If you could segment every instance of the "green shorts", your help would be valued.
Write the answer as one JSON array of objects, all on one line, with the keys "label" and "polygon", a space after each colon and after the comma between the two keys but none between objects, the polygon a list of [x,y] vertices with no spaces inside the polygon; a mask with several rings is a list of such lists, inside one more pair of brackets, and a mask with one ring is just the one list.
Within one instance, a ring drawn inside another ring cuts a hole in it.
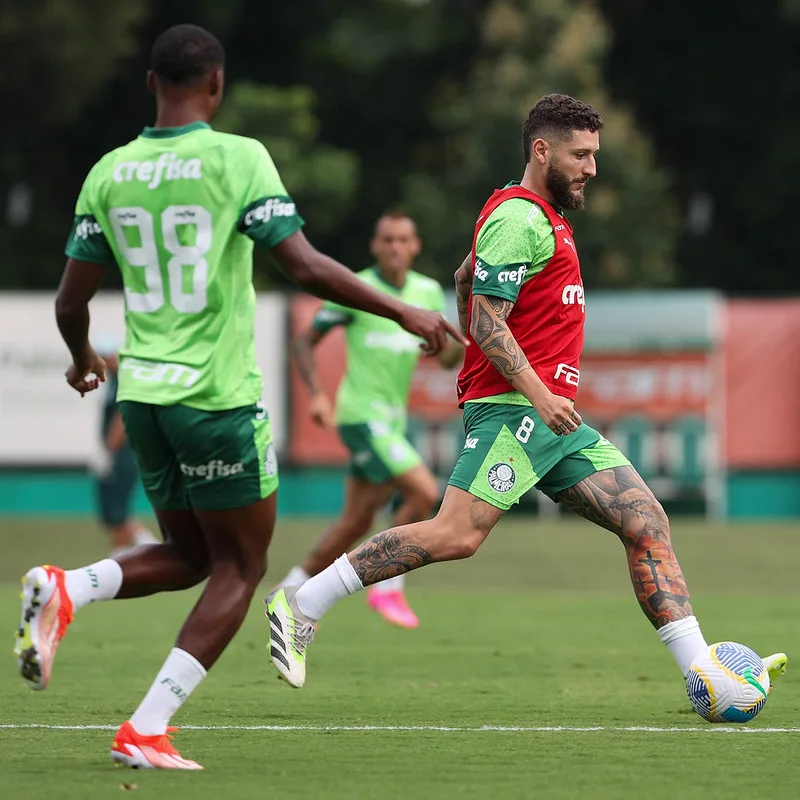
[{"label": "green shorts", "polygon": [[351,476],[373,484],[383,484],[408,472],[423,462],[420,456],[402,432],[383,422],[372,422],[368,423],[340,425],[338,429],[341,438],[351,455],[349,470]]},{"label": "green shorts", "polygon": [[582,424],[577,431],[565,436],[558,436],[543,424],[537,413],[530,406],[488,403],[466,403],[464,411],[465,443],[448,484],[460,488],[500,509],[507,510],[534,486],[552,498],[559,492],[574,485],[596,471],[631,464],[617,448],[588,425]]},{"label": "green shorts", "polygon": [[224,411],[204,411],[181,405],[163,406],[122,400],[119,404],[129,441],[136,456],[144,488],[153,507],[158,510],[188,509],[227,509],[247,506],[269,496],[278,487],[277,462],[268,416],[263,408],[258,404]]}]

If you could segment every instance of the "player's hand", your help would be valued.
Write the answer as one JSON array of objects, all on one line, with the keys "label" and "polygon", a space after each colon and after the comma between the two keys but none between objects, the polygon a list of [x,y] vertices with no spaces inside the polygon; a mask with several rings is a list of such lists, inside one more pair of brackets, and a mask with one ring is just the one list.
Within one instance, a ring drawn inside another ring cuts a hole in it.
[{"label": "player's hand", "polygon": [[554,394],[548,391],[547,395],[536,402],[535,408],[545,425],[558,435],[567,435],[575,431],[582,422],[582,418],[574,408],[573,403],[566,398]]},{"label": "player's hand", "polygon": [[324,429],[333,429],[335,425],[333,409],[332,405],[327,395],[322,392],[313,395],[311,399],[310,410],[310,415],[313,421]]},{"label": "player's hand", "polygon": [[82,397],[87,393],[97,389],[100,383],[105,381],[105,374],[106,366],[105,362],[91,347],[82,359],[74,361],[65,372],[67,381],[72,388],[79,392]]},{"label": "player's hand", "polygon": [[461,344],[466,345],[466,340],[462,334],[446,320],[441,313],[413,307],[408,305],[398,322],[405,330],[425,340],[421,348],[424,354],[429,356],[436,355],[446,347],[448,335]]}]

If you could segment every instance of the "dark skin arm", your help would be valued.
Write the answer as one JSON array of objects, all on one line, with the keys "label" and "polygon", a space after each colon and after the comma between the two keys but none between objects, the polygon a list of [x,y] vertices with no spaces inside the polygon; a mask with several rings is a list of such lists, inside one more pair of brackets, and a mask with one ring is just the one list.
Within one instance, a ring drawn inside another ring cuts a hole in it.
[{"label": "dark skin arm", "polygon": [[[105,378],[105,362],[90,345],[88,336],[90,316],[89,311],[89,302],[99,288],[106,271],[105,265],[68,258],[56,298],[56,320],[60,333],[72,356],[73,362],[67,370],[66,377],[69,384],[83,396],[88,392],[95,390]],[[87,379],[88,374],[93,374],[97,377]]]},{"label": "dark skin arm", "polygon": [[348,269],[334,260],[316,250],[308,241],[301,231],[297,231],[274,247],[272,251],[289,277],[298,285],[316,296],[393,320],[409,332],[425,340],[424,353],[434,356],[446,347],[448,334],[458,342],[465,343],[463,336],[440,314],[409,306],[384,293],[377,291],[359,279]]}]

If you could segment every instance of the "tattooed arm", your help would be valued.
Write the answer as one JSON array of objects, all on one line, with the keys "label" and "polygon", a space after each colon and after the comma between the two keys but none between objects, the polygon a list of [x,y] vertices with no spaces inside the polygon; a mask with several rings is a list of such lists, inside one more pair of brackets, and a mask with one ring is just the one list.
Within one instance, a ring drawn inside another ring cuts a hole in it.
[{"label": "tattooed arm", "polygon": [[292,351],[295,363],[301,378],[308,388],[311,394],[310,415],[313,421],[322,427],[327,429],[335,427],[333,408],[332,403],[322,388],[318,378],[313,350],[324,337],[330,329],[320,330],[311,325],[306,332],[298,336],[293,342]]},{"label": "tattooed arm", "polygon": [[471,263],[472,255],[470,252],[455,272],[454,276],[458,315],[460,329],[463,335],[467,335],[467,321],[469,300],[472,283]]},{"label": "tattooed arm", "polygon": [[507,319],[515,305],[512,301],[493,296],[473,295],[470,329],[470,334],[492,364],[508,382],[528,400],[548,427],[558,434],[566,434],[575,430],[581,421],[571,402],[566,398],[555,395],[546,387],[533,369],[508,326]]}]

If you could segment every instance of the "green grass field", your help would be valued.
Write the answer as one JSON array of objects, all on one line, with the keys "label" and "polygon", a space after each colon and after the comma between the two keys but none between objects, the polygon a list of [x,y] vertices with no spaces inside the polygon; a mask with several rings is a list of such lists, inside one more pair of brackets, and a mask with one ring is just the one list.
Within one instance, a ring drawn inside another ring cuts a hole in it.
[{"label": "green grass field", "polygon": [[[259,597],[235,641],[177,717],[179,750],[206,765],[203,773],[146,773],[113,769],[107,753],[114,729],[133,711],[160,667],[196,592],[90,606],[80,613],[61,647],[48,691],[31,693],[17,676],[10,648],[18,615],[18,577],[29,565],[50,561],[70,568],[104,556],[104,542],[94,523],[0,520],[0,606],[8,635],[6,664],[0,670],[0,796],[50,800],[111,797],[134,786],[140,798],[292,798],[589,798],[723,798],[735,793],[758,797],[800,797],[797,660],[756,721],[734,733],[709,725],[690,711],[676,666],[638,609],[629,586],[622,551],[613,536],[580,521],[541,522],[518,515],[503,522],[474,560],[428,568],[410,578],[409,595],[423,622],[418,632],[390,628],[369,611],[360,597],[343,602],[326,617],[310,653],[308,683],[299,693],[276,681],[264,648],[266,630]],[[800,656],[797,620],[800,525],[713,526],[677,520],[673,536],[708,640],[739,639],[765,654],[779,649]],[[281,522],[272,550],[269,580],[279,579],[321,530],[321,522]]]}]

